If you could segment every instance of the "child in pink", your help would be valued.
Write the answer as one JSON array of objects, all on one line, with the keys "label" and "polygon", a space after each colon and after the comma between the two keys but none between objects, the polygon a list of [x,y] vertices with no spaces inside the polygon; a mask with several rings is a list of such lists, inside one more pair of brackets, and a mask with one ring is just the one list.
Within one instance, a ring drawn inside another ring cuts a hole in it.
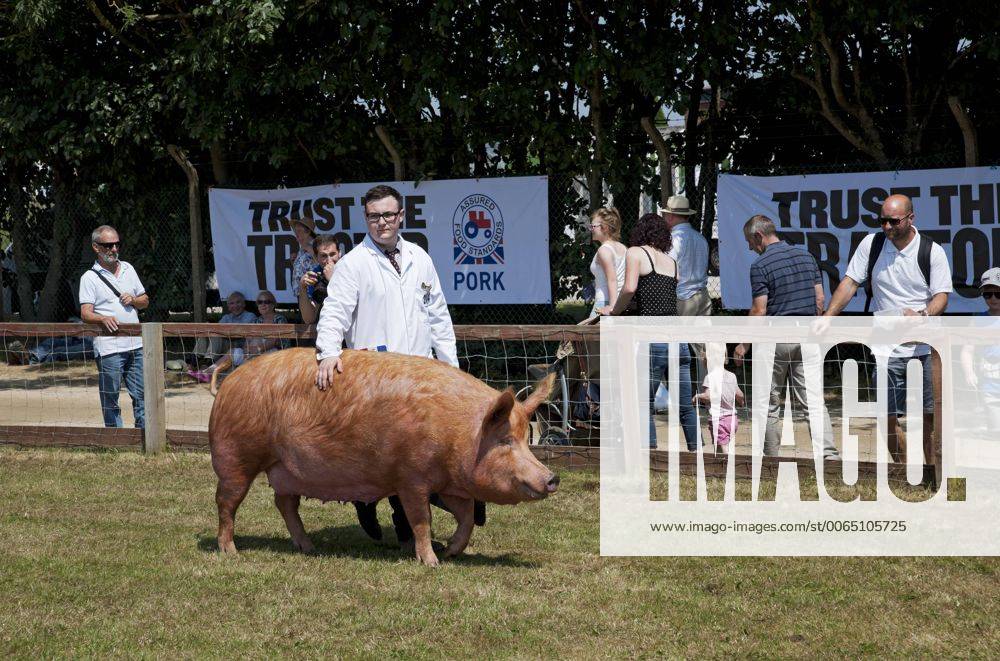
[{"label": "child in pink", "polygon": [[[736,432],[738,424],[736,406],[743,406],[745,402],[745,397],[738,384],[736,375],[720,365],[707,374],[703,384],[703,391],[692,398],[692,403],[696,405],[700,403],[710,406],[711,426],[716,445],[720,447],[726,447]],[[717,398],[718,404],[713,403],[713,396]]]}]

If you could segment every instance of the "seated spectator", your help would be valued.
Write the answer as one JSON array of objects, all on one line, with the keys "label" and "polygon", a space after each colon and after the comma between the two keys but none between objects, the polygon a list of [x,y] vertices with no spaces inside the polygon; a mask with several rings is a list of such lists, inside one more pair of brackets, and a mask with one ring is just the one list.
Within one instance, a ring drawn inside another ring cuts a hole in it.
[{"label": "seated spectator", "polygon": [[[190,362],[194,362],[193,368],[188,370],[187,374],[201,382],[206,383],[210,380],[212,371],[217,368],[217,364],[235,348],[242,348],[244,343],[242,339],[233,339],[213,336],[198,338],[195,345],[193,358]],[[256,315],[246,309],[245,295],[238,291],[230,294],[227,300],[227,306],[228,312],[221,317],[219,324],[225,324],[254,323],[257,319]],[[200,357],[208,361],[212,361],[212,365],[204,371],[197,370],[197,361]]]},{"label": "seated spectator", "polygon": [[[247,338],[243,347],[235,347],[213,365],[208,373],[213,393],[217,391],[217,375],[232,367],[238,367],[249,359],[267,352],[276,351],[286,347],[288,342],[273,338],[252,337]],[[289,323],[283,315],[275,311],[276,299],[275,295],[266,289],[258,294],[256,301],[260,314],[253,322],[260,324],[284,324]]]},{"label": "seated spectator", "polygon": [[307,271],[299,279],[298,302],[303,323],[312,324],[318,320],[320,310],[326,297],[326,289],[335,267],[341,256],[340,250],[335,237],[331,235],[319,235],[313,241],[313,251],[316,257],[318,265]]}]

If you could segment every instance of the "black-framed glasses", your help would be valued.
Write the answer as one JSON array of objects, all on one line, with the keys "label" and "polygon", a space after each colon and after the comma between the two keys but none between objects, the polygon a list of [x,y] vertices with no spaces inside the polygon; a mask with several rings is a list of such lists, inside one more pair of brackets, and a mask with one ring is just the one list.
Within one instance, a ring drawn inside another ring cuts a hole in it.
[{"label": "black-framed glasses", "polygon": [[985,291],[981,293],[984,300],[988,300],[992,298],[996,298],[1000,299],[1000,291]]},{"label": "black-framed glasses", "polygon": [[115,247],[120,247],[121,243],[120,241],[116,241],[112,242],[95,242],[95,244],[102,247],[106,249],[111,249]]},{"label": "black-framed glasses", "polygon": [[378,223],[379,221],[383,221],[387,223],[390,223],[398,217],[403,210],[393,212],[384,212],[379,214],[373,213],[365,215],[367,221],[372,224]]},{"label": "black-framed glasses", "polygon": [[909,216],[909,214],[901,218],[885,217],[879,217],[880,224],[885,224],[887,223],[894,227],[899,225],[902,221],[906,220]]},{"label": "black-framed glasses", "polygon": [[276,301],[272,300],[267,300],[259,299],[255,302],[259,305],[274,305]]}]

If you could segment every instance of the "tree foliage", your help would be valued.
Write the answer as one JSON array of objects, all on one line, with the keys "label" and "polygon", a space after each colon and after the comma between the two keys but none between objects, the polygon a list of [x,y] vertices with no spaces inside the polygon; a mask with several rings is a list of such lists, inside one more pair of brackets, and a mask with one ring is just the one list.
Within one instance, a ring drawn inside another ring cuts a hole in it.
[{"label": "tree foliage", "polygon": [[[5,181],[0,227],[13,239],[18,263],[37,266],[36,282],[18,281],[23,319],[58,317],[58,292],[89,258],[87,234],[97,222],[112,222],[148,254],[184,248],[183,174],[167,155],[166,145],[179,144],[197,165],[205,184],[293,184],[336,180],[417,179],[530,174],[552,174],[551,238],[554,294],[561,297],[575,287],[572,276],[585,274],[588,245],[563,231],[581,211],[613,201],[632,223],[641,190],[658,197],[657,150],[643,122],[670,117],[684,126],[660,145],[660,157],[685,167],[682,188],[703,213],[707,234],[714,216],[714,173],[720,166],[781,168],[810,163],[868,162],[876,167],[943,153],[939,166],[996,158],[995,72],[999,50],[996,11],[983,2],[750,1],[660,0],[626,3],[603,0],[374,0],[363,2],[304,0],[6,0],[0,3],[0,173]],[[157,269],[154,257],[138,258],[157,281],[157,306],[184,300],[185,283],[176,270]],[[36,308],[31,293],[43,289]]]}]

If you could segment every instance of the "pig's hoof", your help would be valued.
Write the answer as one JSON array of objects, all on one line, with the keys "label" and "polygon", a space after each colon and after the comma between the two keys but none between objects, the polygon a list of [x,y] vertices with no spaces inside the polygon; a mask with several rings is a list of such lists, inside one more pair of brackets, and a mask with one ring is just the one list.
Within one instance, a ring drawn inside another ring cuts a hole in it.
[{"label": "pig's hoof", "polygon": [[447,549],[445,550],[444,555],[445,558],[453,558],[461,555],[464,550],[465,546],[453,546],[449,545]]},{"label": "pig's hoof", "polygon": [[436,567],[439,565],[439,561],[436,555],[431,552],[428,556],[424,557],[417,556],[420,563],[429,567]]},{"label": "pig's hoof", "polygon": [[315,552],[315,547],[311,541],[307,537],[299,541],[293,541],[293,545],[297,549],[303,553],[310,554]]},{"label": "pig's hoof", "polygon": [[221,553],[228,555],[236,555],[237,551],[235,543],[231,540],[225,542],[221,541],[219,543],[219,549]]}]

